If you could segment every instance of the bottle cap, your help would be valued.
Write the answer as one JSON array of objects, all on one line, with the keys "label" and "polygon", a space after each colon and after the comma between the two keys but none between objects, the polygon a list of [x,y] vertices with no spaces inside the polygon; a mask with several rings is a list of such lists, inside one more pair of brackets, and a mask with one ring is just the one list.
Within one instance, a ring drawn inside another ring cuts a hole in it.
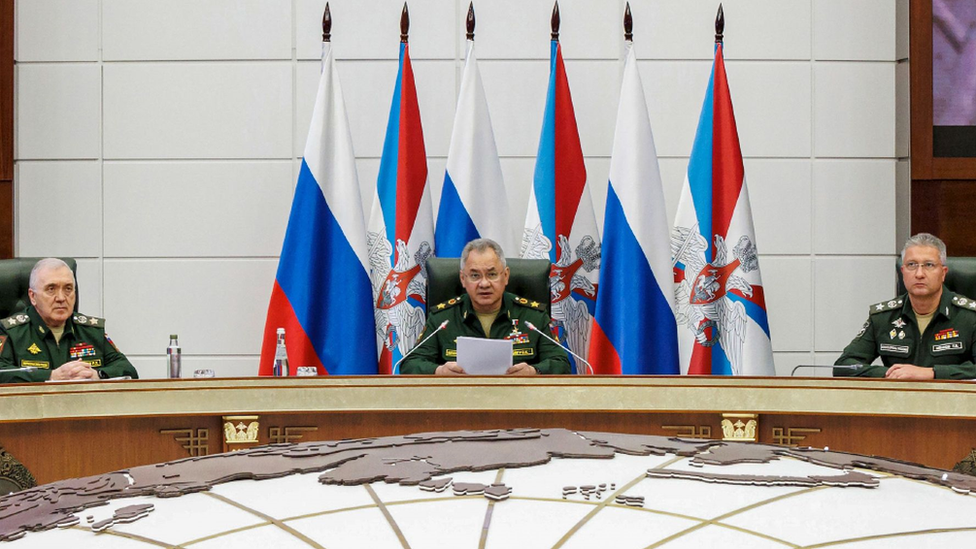
[{"label": "bottle cap", "polygon": [[281,327],[278,327],[276,333],[279,335],[281,335],[285,333],[285,329]]},{"label": "bottle cap", "polygon": [[178,335],[176,334],[171,334],[170,337],[170,339],[178,339]]}]

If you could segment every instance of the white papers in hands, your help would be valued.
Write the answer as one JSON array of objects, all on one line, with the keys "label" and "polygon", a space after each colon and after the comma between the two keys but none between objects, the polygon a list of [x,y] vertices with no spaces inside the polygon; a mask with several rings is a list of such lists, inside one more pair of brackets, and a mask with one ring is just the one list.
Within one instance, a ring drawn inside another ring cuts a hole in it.
[{"label": "white papers in hands", "polygon": [[511,340],[499,340],[471,337],[458,337],[456,341],[457,345],[457,363],[468,375],[504,375],[513,364],[513,346]]}]

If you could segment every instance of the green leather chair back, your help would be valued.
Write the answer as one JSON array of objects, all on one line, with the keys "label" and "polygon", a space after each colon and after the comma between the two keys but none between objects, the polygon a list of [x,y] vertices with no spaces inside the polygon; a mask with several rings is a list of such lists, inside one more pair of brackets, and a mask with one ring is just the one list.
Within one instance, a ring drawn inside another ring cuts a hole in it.
[{"label": "green leather chair back", "polygon": [[[551,296],[549,286],[549,278],[551,263],[547,260],[534,260],[505,258],[510,271],[510,279],[506,290],[519,296],[545,304],[548,313],[551,304]],[[432,306],[466,293],[459,279],[459,258],[434,257],[427,260],[426,267],[428,279],[427,290],[428,315],[431,311]]]},{"label": "green leather chair back", "polygon": [[[28,293],[30,273],[33,267],[41,258],[15,258],[11,259],[0,260],[0,318],[5,318],[15,313],[24,311],[30,303]],[[61,258],[74,271],[77,282],[77,268],[76,261],[72,258]],[[77,312],[78,302],[76,298],[75,311]]]},{"label": "green leather chair back", "polygon": [[[948,257],[946,263],[948,270],[945,281],[945,285],[949,290],[969,298],[976,298],[976,257]],[[896,260],[896,276],[898,291],[898,296],[906,292],[901,273],[900,267],[901,263],[900,258]]]}]

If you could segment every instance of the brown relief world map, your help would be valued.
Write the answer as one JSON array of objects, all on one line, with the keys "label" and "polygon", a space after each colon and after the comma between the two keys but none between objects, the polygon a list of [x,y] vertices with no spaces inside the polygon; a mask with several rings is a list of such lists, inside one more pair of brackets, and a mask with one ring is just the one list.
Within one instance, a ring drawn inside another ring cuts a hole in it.
[{"label": "brown relief world map", "polygon": [[[763,444],[551,429],[516,429],[508,430],[440,432],[398,436],[293,444],[276,444],[230,453],[191,458],[48,484],[0,498],[0,541],[12,541],[32,532],[79,524],[78,513],[115,499],[142,496],[170,498],[207,490],[218,484],[247,479],[264,480],[302,473],[322,472],[318,480],[325,485],[359,485],[383,481],[439,493],[452,486],[450,473],[536,466],[554,459],[611,459],[617,454],[640,456],[685,456],[693,466],[717,466],[769,462],[786,457],[838,470],[836,475],[786,476],[742,475],[690,470],[648,469],[647,478],[678,478],[705,482],[767,486],[836,486],[870,490],[878,486],[877,478],[854,469],[875,471],[945,487],[965,495],[976,489],[976,477],[889,459],[811,448],[795,448]],[[616,485],[592,484],[563,487],[562,498],[572,493],[597,498],[608,497],[620,505],[643,506],[643,499],[614,493]],[[482,495],[498,503],[508,498],[519,486],[457,482],[452,489],[456,496]],[[152,513],[152,505],[141,504],[118,508],[110,519],[95,522],[88,518],[92,531],[101,531],[118,522],[131,522]]]}]

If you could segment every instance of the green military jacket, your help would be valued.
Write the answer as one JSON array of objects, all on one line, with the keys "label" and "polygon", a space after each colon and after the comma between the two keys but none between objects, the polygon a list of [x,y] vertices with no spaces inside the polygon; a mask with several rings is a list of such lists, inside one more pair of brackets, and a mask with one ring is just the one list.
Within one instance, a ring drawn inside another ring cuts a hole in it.
[{"label": "green military jacket", "polygon": [[[532,322],[539,330],[547,330],[550,324],[550,319],[542,304],[504,292],[501,309],[487,336],[492,339],[511,339],[513,343],[513,363],[525,362],[532,366],[541,374],[570,374],[570,365],[565,350],[526,327],[525,322]],[[434,306],[423,331],[418,341],[422,341],[445,320],[449,320],[449,325],[418,347],[403,362],[400,369],[401,374],[433,374],[438,366],[457,359],[456,338],[460,336],[485,338],[486,334],[470,302],[470,297],[466,294]]]},{"label": "green military jacket", "polygon": [[[74,313],[66,322],[60,342],[56,343],[53,335],[33,307],[28,307],[26,312],[13,315],[0,321],[0,382],[11,383],[47,381],[53,370],[68,362],[82,359],[98,371],[100,377],[105,378],[127,376],[138,378],[137,371],[105,334],[104,319]],[[37,367],[33,372],[3,372],[7,368]]]},{"label": "green military jacket", "polygon": [[[924,333],[919,333],[915,315],[907,294],[871,306],[869,318],[855,338],[845,349],[834,365],[861,364],[865,366],[856,370],[834,369],[834,376],[884,377],[890,366],[901,363],[934,368],[935,379],[971,379],[976,377],[976,301],[956,294],[944,287],[938,308]],[[884,365],[869,365],[880,356]]]}]

